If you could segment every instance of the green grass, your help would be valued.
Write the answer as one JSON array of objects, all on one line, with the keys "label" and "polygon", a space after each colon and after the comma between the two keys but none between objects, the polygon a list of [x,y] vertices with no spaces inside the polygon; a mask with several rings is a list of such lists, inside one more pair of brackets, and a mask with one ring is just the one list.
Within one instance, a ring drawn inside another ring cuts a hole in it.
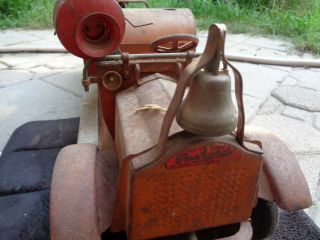
[{"label": "green grass", "polygon": [[[320,55],[320,0],[201,0],[193,0],[190,6],[186,0],[149,0],[151,7],[190,7],[198,20],[198,28],[205,29],[214,22],[222,22],[227,24],[229,31],[236,33],[266,34],[280,36],[288,38],[294,42],[299,50],[310,51]],[[0,0],[0,28],[20,27],[27,28],[43,28],[52,27],[52,18],[53,0]]]},{"label": "green grass", "polygon": [[[191,8],[198,21],[198,28],[205,29],[214,22],[221,22],[227,24],[229,31],[236,33],[242,33],[263,34],[280,36],[292,40],[298,49],[304,51],[311,51],[319,55],[320,53],[320,0],[256,0],[219,0],[204,0],[202,1],[192,1]],[[161,1],[155,0],[150,0],[152,6],[170,6],[187,7],[186,1],[166,0]]]},{"label": "green grass", "polygon": [[37,28],[35,29],[52,27],[52,15],[54,3],[54,0],[0,0],[0,29],[11,28]]}]

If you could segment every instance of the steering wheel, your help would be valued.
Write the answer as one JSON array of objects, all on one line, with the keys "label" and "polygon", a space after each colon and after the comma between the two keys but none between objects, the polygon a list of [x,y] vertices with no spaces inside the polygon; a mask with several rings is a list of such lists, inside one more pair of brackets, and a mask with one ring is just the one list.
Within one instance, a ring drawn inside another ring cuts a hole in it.
[{"label": "steering wheel", "polygon": [[152,51],[160,53],[174,53],[187,51],[196,48],[199,42],[199,40],[195,35],[189,34],[173,34],[175,35],[170,35],[160,38],[157,40],[151,43],[151,47]]}]

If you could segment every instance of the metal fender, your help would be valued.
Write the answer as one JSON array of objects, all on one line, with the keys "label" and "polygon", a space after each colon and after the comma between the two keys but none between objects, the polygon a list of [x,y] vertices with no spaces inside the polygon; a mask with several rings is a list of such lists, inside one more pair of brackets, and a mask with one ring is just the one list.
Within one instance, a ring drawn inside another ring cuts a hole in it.
[{"label": "metal fender", "polygon": [[312,204],[312,200],[307,182],[297,161],[294,155],[282,141],[270,132],[260,128],[251,126],[246,128],[245,136],[249,140],[256,140],[261,142],[264,153],[263,156],[264,162],[263,169],[263,173],[261,174],[259,188],[258,196],[267,200],[276,202],[279,207],[284,210],[293,211],[299,210],[307,208]]},{"label": "metal fender", "polygon": [[53,173],[50,197],[50,231],[52,240],[96,240],[101,240],[101,233],[110,227],[112,213],[114,206],[115,192],[117,173],[117,162],[114,154],[97,152],[97,147],[92,144],[79,144],[68,146],[61,150],[56,161]]}]

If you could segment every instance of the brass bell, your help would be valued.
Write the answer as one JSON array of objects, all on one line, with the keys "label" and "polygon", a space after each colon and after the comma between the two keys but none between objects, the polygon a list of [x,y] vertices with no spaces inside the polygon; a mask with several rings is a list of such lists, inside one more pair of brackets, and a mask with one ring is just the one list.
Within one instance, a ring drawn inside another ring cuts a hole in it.
[{"label": "brass bell", "polygon": [[197,73],[190,82],[189,90],[188,94],[183,102],[177,115],[177,122],[184,130],[198,135],[211,136],[219,136],[231,133],[235,130],[237,123],[237,111],[232,101],[231,94],[231,80],[227,69],[220,70],[216,69],[214,72],[207,68],[204,68]]}]

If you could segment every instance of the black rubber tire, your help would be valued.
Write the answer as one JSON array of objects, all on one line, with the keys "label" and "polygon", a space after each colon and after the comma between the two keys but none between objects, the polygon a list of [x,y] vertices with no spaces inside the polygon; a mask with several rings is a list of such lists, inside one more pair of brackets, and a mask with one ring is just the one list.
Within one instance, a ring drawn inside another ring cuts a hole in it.
[{"label": "black rubber tire", "polygon": [[253,210],[251,216],[251,222],[253,230],[253,240],[267,240],[272,239],[272,236],[275,232],[277,228],[279,220],[279,210],[277,206],[274,202],[270,202],[263,199],[258,199],[258,203],[257,205]]}]

